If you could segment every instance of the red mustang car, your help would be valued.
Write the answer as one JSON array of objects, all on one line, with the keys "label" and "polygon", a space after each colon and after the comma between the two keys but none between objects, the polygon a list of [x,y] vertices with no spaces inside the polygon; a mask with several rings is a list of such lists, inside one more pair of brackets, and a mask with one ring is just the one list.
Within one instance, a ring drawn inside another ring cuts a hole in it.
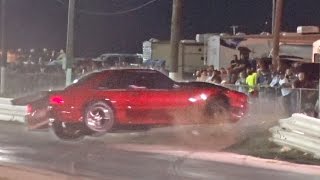
[{"label": "red mustang car", "polygon": [[47,124],[51,124],[56,135],[63,139],[69,139],[78,138],[84,135],[102,134],[110,131],[114,128],[126,125],[141,125],[145,126],[160,125],[213,123],[223,121],[235,122],[245,115],[247,108],[247,97],[245,94],[216,85],[203,82],[175,82],[165,75],[155,70],[147,69],[114,69],[90,73],[77,80],[71,85],[60,91],[43,92],[36,95],[41,98],[27,97],[14,99],[12,103],[16,105],[27,105],[28,113],[25,117],[30,129],[34,129]]}]

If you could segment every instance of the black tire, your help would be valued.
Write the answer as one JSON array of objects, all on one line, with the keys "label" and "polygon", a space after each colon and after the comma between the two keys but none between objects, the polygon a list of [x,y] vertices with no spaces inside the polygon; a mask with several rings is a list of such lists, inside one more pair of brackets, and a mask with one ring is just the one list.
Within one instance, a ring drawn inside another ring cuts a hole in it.
[{"label": "black tire", "polygon": [[52,125],[53,129],[54,132],[57,137],[63,140],[81,140],[84,136],[84,135],[81,129],[73,126],[69,124],[63,124],[63,122],[59,121],[54,121]]},{"label": "black tire", "polygon": [[213,121],[214,122],[221,122],[225,121],[229,122],[231,119],[230,105],[228,100],[227,97],[223,97],[216,97],[209,99],[209,100],[206,106],[205,113],[207,117],[209,122]]},{"label": "black tire", "polygon": [[84,114],[84,121],[85,125],[89,131],[90,131],[92,136],[99,136],[112,131],[116,124],[116,122],[114,116],[114,112],[111,106],[105,102],[103,101],[97,101],[90,103],[86,108]]}]

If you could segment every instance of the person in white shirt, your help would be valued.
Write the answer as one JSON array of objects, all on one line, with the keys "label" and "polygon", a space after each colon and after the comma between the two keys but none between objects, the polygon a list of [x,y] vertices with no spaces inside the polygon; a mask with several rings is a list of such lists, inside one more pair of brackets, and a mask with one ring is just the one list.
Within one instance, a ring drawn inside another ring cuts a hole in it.
[{"label": "person in white shirt", "polygon": [[244,93],[248,93],[248,87],[246,83],[246,78],[247,76],[245,72],[243,70],[241,73],[240,71],[239,78],[235,83],[236,87],[237,85],[237,90],[240,92]]},{"label": "person in white shirt", "polygon": [[208,77],[207,74],[207,70],[202,70],[201,73],[200,77],[197,78],[197,81],[207,82],[206,81]]},{"label": "person in white shirt", "polygon": [[289,116],[291,116],[294,112],[293,108],[294,104],[292,104],[292,96],[291,98],[292,91],[291,86],[292,88],[292,82],[290,82],[289,78],[287,74],[288,73],[284,74],[280,73],[279,85],[281,86],[281,91],[283,102],[284,109],[286,110],[286,114]]}]

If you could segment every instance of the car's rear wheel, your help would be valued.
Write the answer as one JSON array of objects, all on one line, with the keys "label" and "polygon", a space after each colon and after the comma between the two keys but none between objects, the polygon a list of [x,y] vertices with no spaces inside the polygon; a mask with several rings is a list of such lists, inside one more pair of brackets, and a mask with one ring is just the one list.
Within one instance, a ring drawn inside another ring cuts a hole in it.
[{"label": "car's rear wheel", "polygon": [[83,131],[77,126],[59,121],[54,121],[52,125],[53,126],[53,130],[56,136],[61,139],[64,140],[79,140],[83,138],[84,136]]},{"label": "car's rear wheel", "polygon": [[211,122],[219,123],[220,122],[229,122],[231,119],[231,115],[229,102],[227,98],[222,96],[223,97],[215,97],[210,99],[207,104],[206,108],[205,113],[209,119],[208,121]]},{"label": "car's rear wheel", "polygon": [[116,123],[115,121],[113,108],[105,102],[101,101],[95,101],[97,102],[90,103],[85,110],[84,117],[84,121],[87,128],[91,131],[92,131],[92,135],[96,136],[101,135],[107,132],[110,132],[114,127]]}]

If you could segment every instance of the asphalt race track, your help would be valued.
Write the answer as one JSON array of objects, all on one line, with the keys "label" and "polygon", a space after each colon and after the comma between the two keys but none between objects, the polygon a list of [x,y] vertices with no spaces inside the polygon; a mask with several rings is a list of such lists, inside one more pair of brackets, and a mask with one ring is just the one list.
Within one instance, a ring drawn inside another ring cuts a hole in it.
[{"label": "asphalt race track", "polygon": [[258,168],[218,162],[190,159],[186,156],[182,157],[160,153],[139,152],[116,148],[117,144],[132,143],[129,139],[127,143],[124,137],[131,133],[118,133],[123,138],[116,138],[117,134],[107,135],[97,138],[85,138],[84,140],[76,142],[64,142],[57,139],[49,132],[28,132],[23,125],[10,123],[0,123],[0,164],[15,164],[40,169],[52,170],[58,172],[73,175],[83,176],[92,179],[119,179],[123,180],[130,179],[148,180],[157,179],[187,179],[234,180],[271,180],[269,179],[278,180],[313,180],[320,179],[320,177],[315,175],[300,174],[298,173]]}]

